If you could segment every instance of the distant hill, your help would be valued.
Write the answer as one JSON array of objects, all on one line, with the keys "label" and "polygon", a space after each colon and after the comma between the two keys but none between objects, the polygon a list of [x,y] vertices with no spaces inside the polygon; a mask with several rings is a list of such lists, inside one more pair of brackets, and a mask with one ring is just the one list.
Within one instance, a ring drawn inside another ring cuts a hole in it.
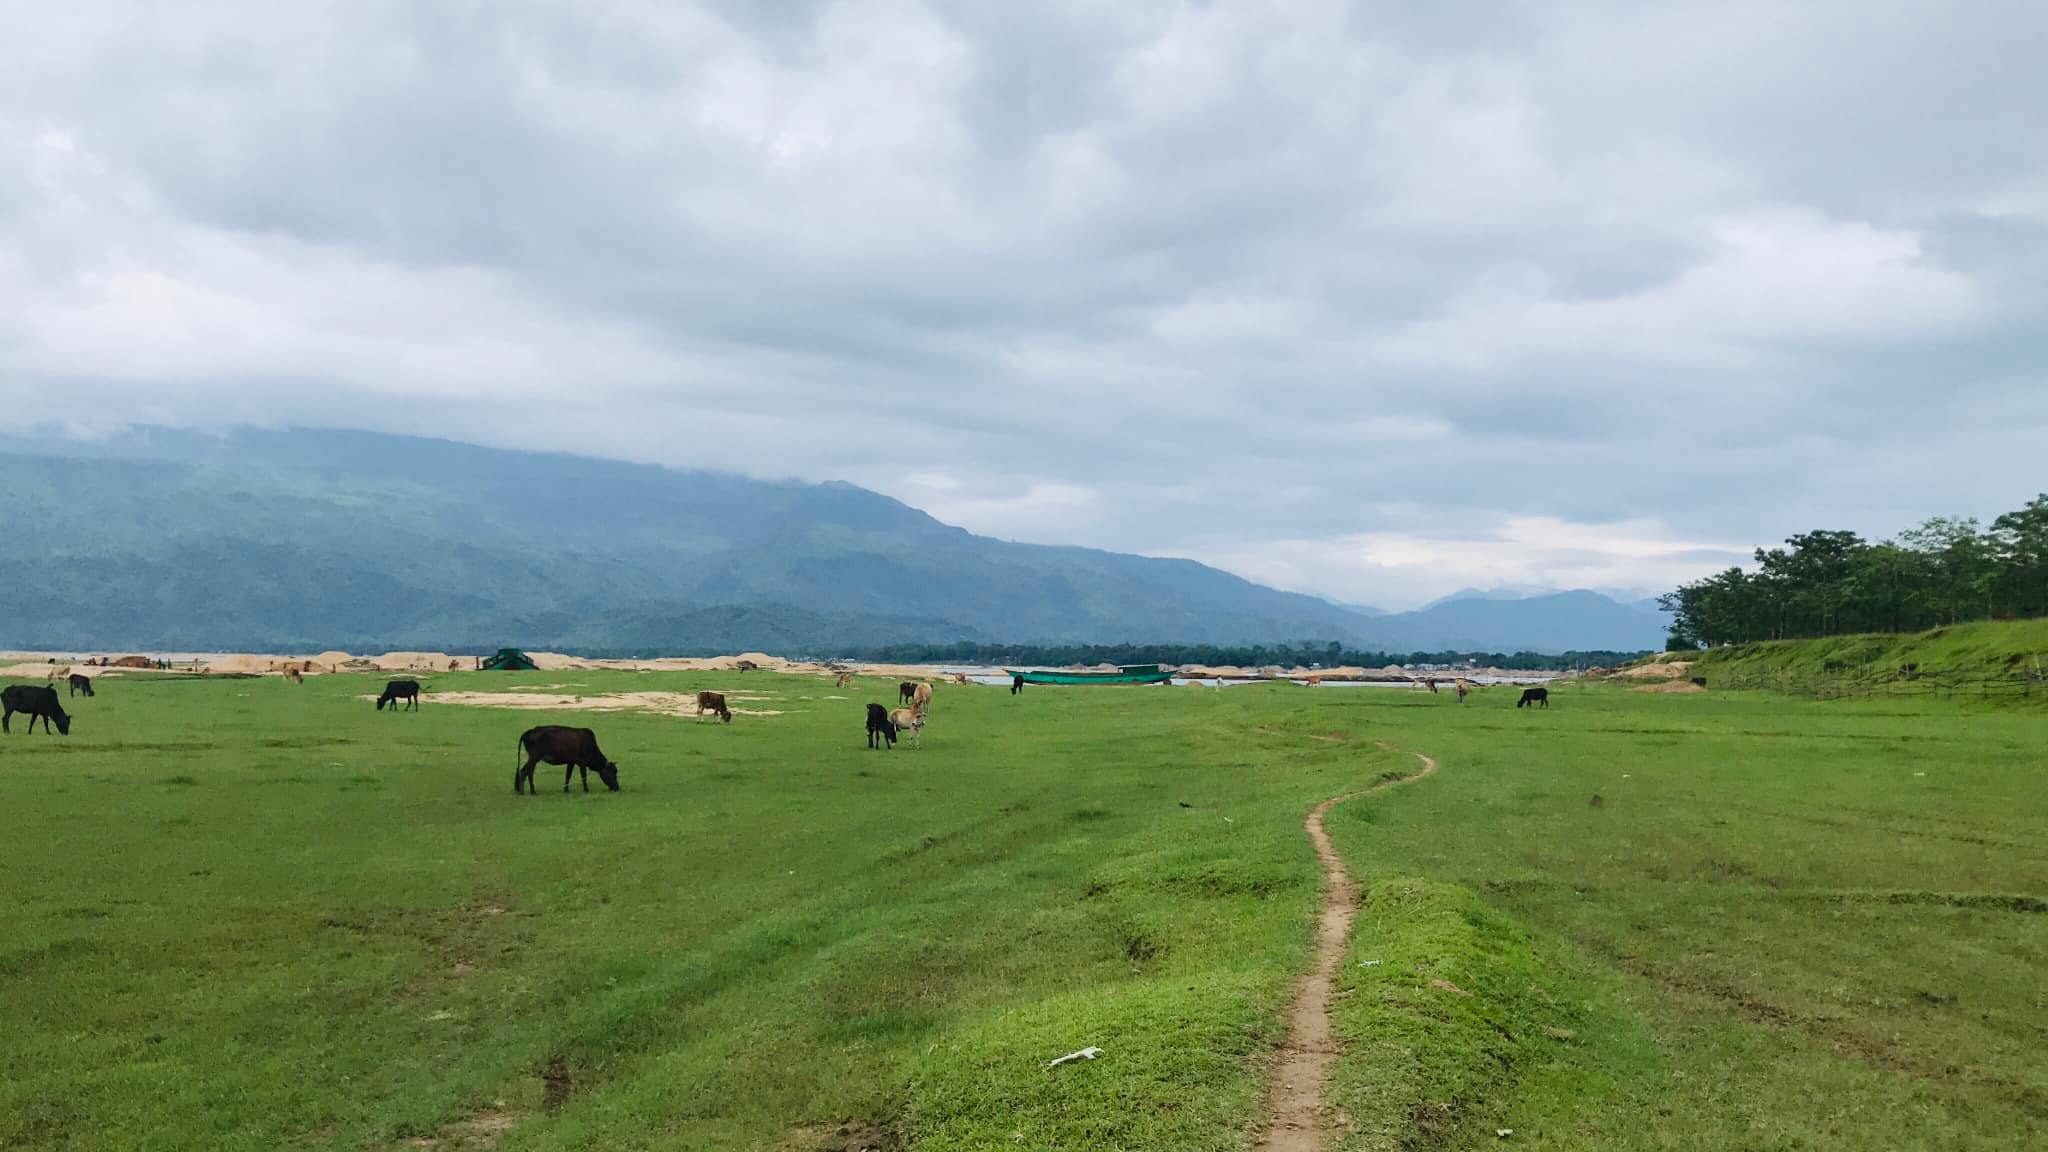
[{"label": "distant hill", "polygon": [[1651,602],[1622,603],[1597,592],[1578,590],[1517,598],[1468,597],[1445,600],[1419,610],[1374,618],[1371,625],[1386,636],[1391,647],[1409,650],[1457,650],[1557,652],[1575,650],[1641,651],[1661,648],[1668,628],[1668,617]]},{"label": "distant hill", "polygon": [[0,438],[0,497],[10,512],[0,574],[10,595],[0,646],[109,649],[488,648],[504,643],[578,650],[824,652],[892,643],[956,641],[1252,643],[1313,640],[1403,650],[1468,647],[1486,650],[1655,647],[1663,632],[1614,602],[1587,592],[1499,604],[1489,613],[1460,601],[1413,613],[1371,615],[1314,597],[1267,588],[1192,561],[1013,543],[976,536],[879,494],[843,483],[799,484],[357,432],[243,430],[224,436],[147,429],[101,443]]}]

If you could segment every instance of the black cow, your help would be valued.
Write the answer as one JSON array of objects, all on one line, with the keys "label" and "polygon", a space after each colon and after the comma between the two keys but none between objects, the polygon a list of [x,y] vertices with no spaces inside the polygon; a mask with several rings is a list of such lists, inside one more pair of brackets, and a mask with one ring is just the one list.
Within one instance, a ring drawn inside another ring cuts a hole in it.
[{"label": "black cow", "polygon": [[1013,675],[1011,687],[1011,693],[1013,696],[1019,694],[1023,691],[1025,683],[1024,678],[1019,675]]},{"label": "black cow", "polygon": [[91,697],[95,695],[92,679],[81,674],[73,673],[68,676],[69,686],[69,695],[75,696],[81,692],[87,697]]},{"label": "black cow", "polygon": [[593,731],[587,728],[547,725],[531,728],[521,735],[515,759],[515,795],[525,791],[538,795],[534,775],[536,764],[565,765],[564,793],[570,791],[571,780],[581,771],[583,790],[588,793],[588,772],[595,770],[609,791],[619,791],[618,766],[603,755]]},{"label": "black cow", "polygon": [[911,703],[915,694],[916,683],[907,681],[899,683],[899,702],[903,704]]},{"label": "black cow", "polygon": [[880,747],[886,749],[895,743],[897,736],[896,726],[891,722],[887,709],[883,705],[876,703],[871,703],[866,706],[866,719],[867,745],[871,750]]},{"label": "black cow", "polygon": [[62,708],[58,695],[52,686],[11,685],[0,691],[0,707],[4,707],[4,713],[0,713],[0,732],[9,732],[12,715],[18,712],[28,713],[31,717],[28,730],[32,732],[37,718],[43,719],[46,735],[53,720],[59,734],[68,735],[71,721]]},{"label": "black cow", "polygon": [[393,712],[399,711],[398,701],[404,700],[409,701],[411,710],[418,710],[421,687],[416,680],[395,680],[387,683],[376,704],[377,710],[382,711],[387,704],[393,705]]},{"label": "black cow", "polygon": [[1689,681],[1694,685],[1701,688],[1707,688],[1707,680],[1703,677],[1694,677]]},{"label": "black cow", "polygon": [[1517,709],[1526,706],[1539,706],[1547,709],[1548,703],[1548,689],[1542,687],[1526,688],[1522,693],[1516,705]]}]

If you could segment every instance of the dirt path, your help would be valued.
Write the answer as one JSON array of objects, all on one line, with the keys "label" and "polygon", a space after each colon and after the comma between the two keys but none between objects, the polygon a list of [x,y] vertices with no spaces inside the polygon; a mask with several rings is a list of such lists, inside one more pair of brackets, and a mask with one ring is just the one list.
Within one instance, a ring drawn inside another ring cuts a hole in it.
[{"label": "dirt path", "polygon": [[1437,763],[1425,754],[1413,753],[1422,765],[1418,772],[1324,800],[1310,812],[1304,824],[1324,873],[1314,964],[1297,985],[1290,1014],[1289,1034],[1274,1066],[1267,1094],[1269,1122],[1256,1147],[1262,1152],[1314,1152],[1321,1145],[1323,1100],[1331,1063],[1338,1050],[1332,1034],[1329,1010],[1336,976],[1343,961],[1355,915],[1358,891],[1323,827],[1326,814],[1338,803],[1428,776],[1437,769]]}]

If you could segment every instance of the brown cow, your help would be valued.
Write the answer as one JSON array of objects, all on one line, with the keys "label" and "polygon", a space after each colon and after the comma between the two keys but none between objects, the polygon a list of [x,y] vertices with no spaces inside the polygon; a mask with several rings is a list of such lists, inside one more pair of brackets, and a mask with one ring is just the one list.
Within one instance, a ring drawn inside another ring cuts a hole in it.
[{"label": "brown cow", "polygon": [[711,691],[700,691],[696,696],[697,714],[700,719],[708,713],[715,713],[726,723],[731,723],[732,713],[728,707],[723,693]]},{"label": "brown cow", "polygon": [[932,700],[933,689],[930,684],[921,682],[914,685],[910,701],[912,708],[921,714],[925,714],[929,712]]},{"label": "brown cow", "polygon": [[908,733],[908,739],[913,747],[921,748],[921,733],[925,723],[925,717],[922,711],[915,708],[899,708],[888,713],[888,719],[899,734]]}]

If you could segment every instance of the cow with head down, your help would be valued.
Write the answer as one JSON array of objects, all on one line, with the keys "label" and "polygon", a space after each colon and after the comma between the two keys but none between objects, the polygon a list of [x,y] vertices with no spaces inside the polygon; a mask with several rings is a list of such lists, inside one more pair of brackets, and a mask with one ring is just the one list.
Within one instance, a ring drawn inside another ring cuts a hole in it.
[{"label": "cow with head down", "polygon": [[696,697],[697,714],[700,719],[707,714],[714,714],[720,717],[722,721],[729,724],[732,720],[732,713],[722,692],[710,691],[699,691]]},{"label": "cow with head down", "polygon": [[531,728],[521,735],[515,764],[523,757],[524,763],[515,770],[515,794],[526,792],[537,794],[534,774],[537,764],[566,765],[563,792],[569,792],[571,780],[581,771],[584,792],[588,793],[588,774],[595,770],[608,790],[619,791],[618,765],[603,754],[592,729],[547,725]]},{"label": "cow with head down", "polygon": [[895,744],[897,737],[896,727],[891,721],[888,709],[878,703],[869,703],[866,707],[866,719],[867,747],[871,750],[878,748],[886,750]]}]

